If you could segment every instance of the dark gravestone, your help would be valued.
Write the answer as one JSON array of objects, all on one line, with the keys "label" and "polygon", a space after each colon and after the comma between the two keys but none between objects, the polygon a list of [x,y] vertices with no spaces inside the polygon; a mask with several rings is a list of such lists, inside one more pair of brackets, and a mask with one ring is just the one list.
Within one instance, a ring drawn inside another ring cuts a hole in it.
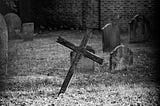
[{"label": "dark gravestone", "polygon": [[[94,61],[86,57],[82,56],[77,65],[77,67],[75,67],[75,71],[77,72],[81,72],[88,73],[88,72],[93,73],[94,71]],[[76,52],[72,51],[71,50],[70,56],[71,64],[72,64],[74,59],[76,55]],[[95,54],[95,50],[91,48],[93,47],[90,46],[86,46],[86,50],[88,50],[90,52]]]},{"label": "dark gravestone", "polygon": [[102,29],[103,31],[102,38],[103,52],[111,51],[112,50],[117,46],[120,44],[120,33],[118,24],[113,23],[109,23],[105,25]]},{"label": "dark gravestone", "polygon": [[123,45],[120,45],[116,47],[110,54],[110,70],[122,70],[126,69],[133,64],[133,52],[127,47]]},{"label": "dark gravestone", "polygon": [[8,29],[9,40],[10,39],[12,39],[19,38],[19,34],[21,30],[21,20],[19,16],[13,13],[9,13],[5,15],[5,19]]},{"label": "dark gravestone", "polygon": [[23,23],[22,26],[22,33],[23,37],[21,37],[25,40],[23,41],[33,40],[34,32],[34,23]]},{"label": "dark gravestone", "polygon": [[6,23],[4,18],[0,13],[0,73],[3,73],[5,71],[7,75],[7,69],[8,55],[8,32]]},{"label": "dark gravestone", "polygon": [[130,43],[137,42],[143,42],[149,40],[151,30],[150,32],[151,28],[150,30],[150,22],[142,15],[137,15],[133,17],[129,24],[129,31]]}]

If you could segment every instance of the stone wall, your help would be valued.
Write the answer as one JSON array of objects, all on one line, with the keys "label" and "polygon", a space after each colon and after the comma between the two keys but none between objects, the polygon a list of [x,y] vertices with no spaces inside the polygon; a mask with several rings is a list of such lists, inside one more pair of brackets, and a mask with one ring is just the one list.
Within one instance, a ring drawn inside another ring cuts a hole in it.
[{"label": "stone wall", "polygon": [[34,19],[32,20],[36,21],[38,21],[34,23],[43,24],[46,26],[61,28],[70,28],[72,27],[77,28],[81,28],[85,29],[87,27],[95,28],[99,29],[109,22],[115,19],[115,18],[118,14],[120,17],[120,27],[121,31],[127,31],[128,23],[134,15],[139,14],[144,15],[152,22],[154,19],[155,10],[154,9],[158,4],[158,7],[160,3],[155,1],[156,0],[44,0],[33,0],[34,2],[32,3]]},{"label": "stone wall", "polygon": [[[134,15],[139,14],[145,15],[150,21],[154,21],[151,19],[154,19],[154,15],[153,17],[155,11],[154,8],[157,3],[156,4],[154,0],[69,0],[63,0],[63,7],[65,11],[70,13],[71,14],[67,16],[71,16],[70,19],[75,19],[73,20],[77,22],[77,26],[82,25],[83,27],[87,26],[88,27],[97,28],[101,28],[106,24],[111,21],[114,20],[117,15],[119,15],[121,19],[120,20],[121,31],[122,29],[123,31],[127,30],[127,27],[128,23]],[[92,25],[88,25],[89,22],[92,22]]]},{"label": "stone wall", "polygon": [[154,0],[101,0],[101,26],[103,26],[111,20],[114,20],[115,16],[118,15],[121,17],[120,22],[121,30],[127,30],[127,27],[128,23],[134,15],[139,14],[145,15],[148,19],[152,21],[151,19],[153,19],[154,11]]}]

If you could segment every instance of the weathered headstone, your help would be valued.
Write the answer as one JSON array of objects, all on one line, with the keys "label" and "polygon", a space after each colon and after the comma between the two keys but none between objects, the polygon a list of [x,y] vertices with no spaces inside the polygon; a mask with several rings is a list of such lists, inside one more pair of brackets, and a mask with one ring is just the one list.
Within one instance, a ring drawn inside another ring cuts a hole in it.
[{"label": "weathered headstone", "polygon": [[[90,59],[83,56],[82,56],[77,65],[77,67],[75,67],[75,71],[78,72],[82,72],[86,73],[89,72],[93,73],[94,71],[94,61]],[[74,59],[76,55],[76,52],[71,51],[70,56],[71,64],[72,64]],[[95,50],[91,48],[93,47],[90,46],[86,46],[86,50],[88,50],[90,52],[95,54]]]},{"label": "weathered headstone", "polygon": [[13,13],[9,13],[5,15],[5,19],[8,29],[9,40],[10,39],[12,39],[19,38],[19,34],[21,30],[21,23],[22,23],[20,18],[17,14]]},{"label": "weathered headstone", "polygon": [[102,38],[103,52],[111,51],[112,50],[117,46],[120,44],[120,36],[119,25],[114,23],[110,23],[106,24],[102,29],[103,33],[102,35]]},{"label": "weathered headstone", "polygon": [[129,31],[130,43],[139,42],[143,42],[148,40],[150,36],[150,29],[151,31],[150,26],[150,22],[146,19],[147,18],[142,15],[136,15],[136,17],[135,15],[129,23]]},{"label": "weathered headstone", "polygon": [[31,40],[33,40],[34,32],[34,23],[30,22],[32,23],[23,23],[22,26],[22,33],[24,41]]},{"label": "weathered headstone", "polygon": [[4,18],[0,13],[0,73],[4,73],[4,70],[7,75],[7,70],[8,56],[8,32],[6,23]]},{"label": "weathered headstone", "polygon": [[121,44],[122,45],[117,46],[110,54],[110,70],[122,70],[126,69],[133,64],[133,53],[130,49],[130,48],[127,47]]}]

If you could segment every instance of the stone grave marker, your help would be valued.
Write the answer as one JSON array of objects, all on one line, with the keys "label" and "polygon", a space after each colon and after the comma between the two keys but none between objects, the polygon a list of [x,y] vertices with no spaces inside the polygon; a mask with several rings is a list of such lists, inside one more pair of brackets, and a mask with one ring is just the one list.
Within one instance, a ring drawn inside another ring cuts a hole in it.
[{"label": "stone grave marker", "polygon": [[22,26],[22,33],[23,37],[21,37],[25,40],[23,41],[33,40],[34,32],[34,23],[30,22],[32,23],[23,23]]},{"label": "stone grave marker", "polygon": [[133,64],[133,52],[129,49],[131,48],[126,47],[126,46],[122,44],[118,46],[110,53],[110,57],[109,61],[110,65],[109,66],[111,71],[114,70],[114,71],[118,70],[122,70],[126,69]]},{"label": "stone grave marker", "polygon": [[[77,65],[77,67],[75,67],[75,71],[77,72],[81,72],[88,73],[88,72],[93,73],[94,71],[94,65],[95,65],[93,60],[90,59],[83,56],[82,56]],[[72,51],[71,50],[70,56],[71,64],[72,64],[76,54],[76,52]],[[95,54],[95,50],[90,46],[86,46],[86,50],[88,50],[90,52]]]},{"label": "stone grave marker", "polygon": [[104,52],[110,51],[109,52],[114,49],[114,48],[120,44],[120,33],[118,24],[114,23],[110,23],[106,24],[102,29],[103,33],[102,35],[102,39],[103,51]]},{"label": "stone grave marker", "polygon": [[7,74],[7,70],[8,56],[8,32],[6,23],[4,18],[3,15],[0,14],[0,73],[4,73],[4,71],[6,75]]},{"label": "stone grave marker", "polygon": [[8,28],[8,32],[9,38],[10,39],[20,38],[19,34],[21,30],[21,25],[22,23],[20,18],[17,14],[13,13],[9,13],[5,15],[5,20]]},{"label": "stone grave marker", "polygon": [[136,15],[136,17],[135,15],[129,23],[129,39],[130,43],[139,42],[143,42],[149,40],[151,30],[150,25],[150,23],[147,19],[147,18],[142,15]]}]

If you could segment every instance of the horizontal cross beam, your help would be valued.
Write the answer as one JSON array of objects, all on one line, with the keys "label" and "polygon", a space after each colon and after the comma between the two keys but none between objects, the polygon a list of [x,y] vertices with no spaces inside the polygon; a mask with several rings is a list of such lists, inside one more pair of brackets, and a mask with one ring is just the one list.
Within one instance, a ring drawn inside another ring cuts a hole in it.
[{"label": "horizontal cross beam", "polygon": [[87,57],[92,60],[100,64],[104,63],[103,62],[103,59],[102,59],[96,55],[90,52],[84,48],[79,48],[81,47],[76,46],[68,41],[62,38],[63,37],[58,37],[57,41],[56,42],[61,44],[73,50],[74,51],[83,55],[86,57]]}]

